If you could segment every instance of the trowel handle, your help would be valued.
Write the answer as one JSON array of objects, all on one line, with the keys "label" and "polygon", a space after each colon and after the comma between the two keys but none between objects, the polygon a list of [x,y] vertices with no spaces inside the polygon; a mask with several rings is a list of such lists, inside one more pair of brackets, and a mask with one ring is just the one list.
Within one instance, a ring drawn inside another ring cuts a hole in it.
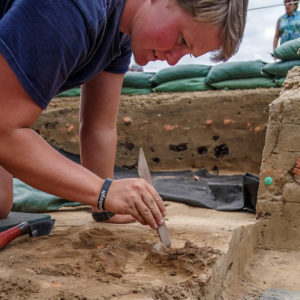
[{"label": "trowel handle", "polygon": [[0,233],[0,248],[2,248],[5,246],[17,237],[28,230],[30,226],[28,222],[23,222],[18,225],[1,232]]}]

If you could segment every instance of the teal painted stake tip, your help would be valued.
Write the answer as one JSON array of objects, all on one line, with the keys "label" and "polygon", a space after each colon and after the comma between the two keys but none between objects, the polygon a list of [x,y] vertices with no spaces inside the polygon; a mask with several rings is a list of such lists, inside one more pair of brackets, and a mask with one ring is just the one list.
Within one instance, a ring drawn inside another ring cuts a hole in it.
[{"label": "teal painted stake tip", "polygon": [[272,184],[273,180],[271,177],[266,177],[264,180],[265,185],[267,185],[267,186]]}]

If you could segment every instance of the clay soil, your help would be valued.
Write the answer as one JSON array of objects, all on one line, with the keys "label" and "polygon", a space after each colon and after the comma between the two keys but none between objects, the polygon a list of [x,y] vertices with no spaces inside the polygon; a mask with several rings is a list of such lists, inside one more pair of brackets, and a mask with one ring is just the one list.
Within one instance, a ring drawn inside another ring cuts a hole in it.
[{"label": "clay soil", "polygon": [[[127,168],[136,168],[139,148],[143,147],[150,169],[154,171],[189,169],[194,168],[198,169],[204,168],[211,172],[242,172],[259,173],[269,114],[269,104],[279,96],[280,88],[266,89],[172,93],[154,93],[147,95],[121,96],[118,119],[118,140],[116,165]],[[79,97],[75,98],[54,98],[47,109],[41,116],[34,125],[34,129],[50,143],[69,152],[79,154],[78,118],[79,104]]]},{"label": "clay soil", "polygon": [[[300,287],[300,264],[298,263],[300,258],[300,251],[285,251],[273,250],[257,249],[250,263],[247,267],[244,274],[237,276],[235,283],[231,285],[232,286],[225,291],[226,299],[238,300],[242,299],[245,300],[256,300],[268,289],[277,289],[285,291],[296,291],[299,293]],[[297,298],[292,298],[291,300],[300,299],[300,293]],[[288,299],[284,297],[280,299]]]},{"label": "clay soil", "polygon": [[255,215],[247,213],[218,212],[213,210],[190,207],[179,203],[167,202],[168,217],[166,221],[172,243],[171,248],[158,251],[153,246],[160,244],[156,232],[137,223],[122,225],[93,222],[88,206],[75,209],[65,209],[50,214],[56,221],[55,226],[50,236],[33,238],[22,236],[0,251],[0,300],[20,299],[80,300],[112,299],[141,300],[160,299],[165,300],[180,299],[257,300],[263,292],[269,288],[277,288],[291,290],[298,290],[300,285],[299,252],[295,251],[255,250]]},{"label": "clay soil", "polygon": [[223,213],[212,210],[191,207],[178,203],[168,202],[167,207],[168,213],[167,224],[172,243],[171,248],[157,251],[154,247],[160,243],[156,232],[137,223],[122,225],[94,222],[87,207],[50,213],[56,220],[56,224],[50,236],[32,238],[24,236],[18,238],[0,252],[0,299],[125,299],[216,299],[221,287],[220,281],[231,262],[222,262],[226,256],[233,232],[243,224],[247,226],[253,224],[255,219],[254,214],[242,213]]},{"label": "clay soil", "polygon": [[[22,236],[0,251],[0,299],[56,299],[64,300],[79,299],[126,299],[133,300],[160,299],[164,300],[179,299],[224,299],[229,300],[258,299],[260,294],[268,288],[284,288],[296,290],[300,285],[299,278],[299,253],[258,250],[254,251],[256,243],[256,220],[254,214],[238,212],[222,212],[192,207],[172,202],[167,202],[168,216],[166,220],[172,243],[171,249],[155,250],[154,245],[158,244],[159,240],[156,232],[136,223],[122,225],[93,222],[88,206],[69,210],[65,209],[50,214],[56,221],[55,226],[50,236],[35,238]],[[219,123],[213,120],[215,128],[207,127],[206,121],[216,112],[216,108],[212,106],[210,113],[205,112],[204,123],[200,126],[204,132],[209,131],[209,141],[215,135],[214,129],[222,139],[221,125],[227,131],[225,140],[234,141],[238,130],[248,133],[245,137],[253,147],[260,144],[252,141],[262,140],[261,145],[256,154],[255,160],[249,158],[251,170],[260,170],[256,162],[260,161],[268,112],[268,104],[279,95],[279,91],[261,91],[264,95],[273,94],[264,104],[263,113],[264,119],[258,124],[252,121],[259,108],[251,108],[248,113],[239,107],[235,115],[242,116],[241,121],[231,118],[231,124],[225,124],[226,112],[221,110]],[[77,122],[78,101],[72,102],[59,100],[52,103],[44,120],[34,128],[51,143],[62,146],[62,141],[69,137],[65,150],[69,151],[78,147]],[[120,151],[120,162],[127,157],[132,166],[135,162],[131,157],[137,157],[136,153],[130,154],[130,150],[136,151],[138,147]],[[226,161],[225,157],[223,169],[229,172],[236,169],[237,157],[232,157]],[[248,104],[246,97],[253,98],[253,91],[242,93],[245,110]],[[120,139],[126,140],[128,125],[120,119],[118,124],[126,129]],[[176,170],[180,168],[185,157],[177,154]],[[191,127],[180,125],[182,136],[187,136]],[[228,92],[223,91],[216,99],[221,102],[222,95],[228,99]],[[122,118],[128,116],[128,111],[121,104]],[[172,129],[163,127],[168,134],[179,135]],[[150,106],[149,99],[141,97],[146,108]],[[163,98],[157,100],[153,94],[154,100],[161,105]],[[228,111],[232,111],[236,107],[233,102]],[[152,161],[152,167],[158,169],[159,165]],[[180,108],[177,113],[173,112],[176,119],[180,114]],[[123,102],[130,102],[130,98],[124,97]],[[207,143],[208,152],[214,148]],[[190,101],[191,94],[182,101]],[[165,166],[172,166],[171,162],[166,162]],[[140,123],[149,124],[141,118]],[[154,111],[157,116],[160,106]],[[165,159],[160,156],[162,165]],[[166,136],[160,135],[164,141]],[[235,97],[240,97],[237,91]],[[235,151],[232,145],[231,153]],[[245,116],[250,115],[249,120]]]}]

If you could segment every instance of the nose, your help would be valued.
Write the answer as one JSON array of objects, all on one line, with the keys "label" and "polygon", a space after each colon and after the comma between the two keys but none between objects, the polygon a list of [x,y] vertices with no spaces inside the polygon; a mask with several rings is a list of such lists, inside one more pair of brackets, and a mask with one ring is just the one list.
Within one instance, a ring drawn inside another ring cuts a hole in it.
[{"label": "nose", "polygon": [[166,52],[166,59],[169,65],[175,65],[184,55],[188,54],[186,50],[181,48],[182,47],[176,47]]}]

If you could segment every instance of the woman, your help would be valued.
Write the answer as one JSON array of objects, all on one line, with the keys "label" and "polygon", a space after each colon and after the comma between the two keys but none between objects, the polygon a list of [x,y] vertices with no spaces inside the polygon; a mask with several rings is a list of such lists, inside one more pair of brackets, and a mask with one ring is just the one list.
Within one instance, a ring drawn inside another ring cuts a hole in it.
[{"label": "woman", "polygon": [[[217,50],[216,60],[226,60],[235,53],[242,38],[245,23],[248,0],[190,0],[74,0],[70,1],[50,0],[39,1],[31,0],[0,0],[0,218],[5,218],[11,209],[13,200],[12,185],[12,175],[36,188],[72,201],[76,201],[92,206],[94,213],[102,214],[102,219],[122,223],[134,219],[154,229],[163,224],[166,211],[162,199],[154,188],[143,180],[138,178],[127,178],[112,181],[117,142],[116,122],[123,79],[133,53],[137,63],[142,66],[153,60],[166,60],[170,65],[174,65],[186,54],[197,56]],[[62,156],[30,128],[56,93],[82,84],[80,108],[80,144],[81,166]],[[111,212],[103,217],[103,210]]]},{"label": "woman", "polygon": [[300,12],[297,11],[298,5],[299,0],[285,0],[284,3],[286,11],[284,15],[279,18],[276,24],[276,30],[273,43],[273,51],[277,48],[278,42],[279,38],[280,40],[280,44],[282,44],[290,40],[292,40],[296,39],[300,37]]}]

